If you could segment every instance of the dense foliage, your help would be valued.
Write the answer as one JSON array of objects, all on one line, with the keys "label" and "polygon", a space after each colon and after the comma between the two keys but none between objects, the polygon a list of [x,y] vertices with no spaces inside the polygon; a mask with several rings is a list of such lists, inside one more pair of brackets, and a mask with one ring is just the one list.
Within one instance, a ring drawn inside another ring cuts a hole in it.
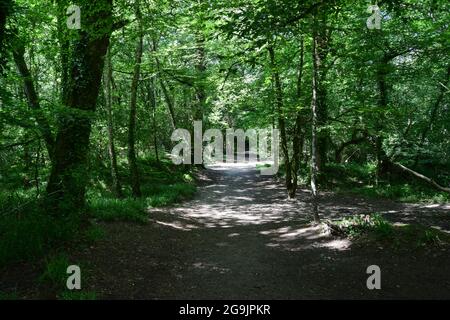
[{"label": "dense foliage", "polygon": [[70,233],[89,216],[110,220],[127,217],[137,221],[145,221],[144,207],[169,204],[192,195],[190,168],[176,167],[167,161],[167,154],[173,146],[171,135],[175,128],[192,129],[194,120],[203,120],[204,128],[263,128],[272,125],[280,129],[283,167],[288,197],[294,197],[298,183],[311,184],[315,196],[323,187],[387,197],[396,199],[448,201],[450,178],[449,45],[449,2],[441,0],[380,0],[381,30],[366,27],[368,1],[232,0],[124,0],[78,1],[81,11],[81,29],[68,29],[66,23],[69,0],[0,0],[0,238],[0,263],[40,254],[60,241],[71,239]]}]

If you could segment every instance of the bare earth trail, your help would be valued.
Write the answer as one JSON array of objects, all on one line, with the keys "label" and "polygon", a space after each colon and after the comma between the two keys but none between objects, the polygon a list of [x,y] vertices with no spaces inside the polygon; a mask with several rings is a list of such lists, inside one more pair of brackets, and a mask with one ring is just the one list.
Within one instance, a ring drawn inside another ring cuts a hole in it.
[{"label": "bare earth trail", "polygon": [[[78,254],[76,258],[87,262],[89,272],[83,279],[83,288],[97,292],[98,298],[153,299],[268,299],[429,298],[450,298],[450,253],[445,249],[421,250],[407,252],[377,247],[371,248],[354,245],[348,241],[321,234],[318,227],[310,227],[310,194],[301,190],[297,201],[286,201],[284,186],[269,177],[260,176],[254,164],[233,164],[212,167],[205,172],[196,198],[177,207],[149,211],[149,224],[110,223],[104,225],[108,235],[94,246]],[[450,205],[430,206],[408,205],[391,202],[325,194],[322,198],[320,208],[322,217],[331,218],[351,213],[383,212],[392,221],[406,222],[412,219],[450,231]],[[373,264],[381,266],[382,289],[370,291],[366,286],[366,268]]]}]

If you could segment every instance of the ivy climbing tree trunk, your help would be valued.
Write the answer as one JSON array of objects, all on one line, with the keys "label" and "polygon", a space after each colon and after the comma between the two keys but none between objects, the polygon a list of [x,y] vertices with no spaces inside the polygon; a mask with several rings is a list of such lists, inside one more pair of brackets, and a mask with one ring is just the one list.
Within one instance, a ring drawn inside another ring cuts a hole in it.
[{"label": "ivy climbing tree trunk", "polygon": [[100,0],[93,2],[86,0],[78,2],[83,9],[83,21],[81,30],[66,30],[77,34],[77,38],[72,45],[70,68],[68,72],[70,76],[65,92],[64,109],[59,116],[59,120],[51,171],[47,186],[47,197],[46,206],[53,215],[60,216],[73,215],[82,211],[85,205],[85,194],[88,177],[86,168],[91,128],[92,116],[96,109],[96,103],[100,88],[104,62],[103,58],[107,51],[112,30],[112,0]]}]

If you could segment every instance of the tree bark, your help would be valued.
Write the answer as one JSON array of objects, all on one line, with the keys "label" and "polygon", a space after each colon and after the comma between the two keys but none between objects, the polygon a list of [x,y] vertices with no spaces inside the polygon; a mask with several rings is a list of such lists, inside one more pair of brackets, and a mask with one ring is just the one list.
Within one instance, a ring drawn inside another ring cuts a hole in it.
[{"label": "tree bark", "polygon": [[113,115],[112,109],[113,103],[111,88],[112,70],[111,53],[109,49],[105,58],[104,79],[104,88],[105,102],[107,114],[108,147],[108,151],[110,163],[110,167],[112,184],[112,190],[115,197],[119,198],[123,198],[123,194],[118,170],[117,162],[117,158],[115,144],[114,139],[115,139]]},{"label": "tree bark", "polygon": [[325,65],[330,48],[329,46],[331,35],[330,31],[326,23],[326,11],[321,14],[321,19],[319,19],[319,13],[316,13],[314,21],[314,26],[316,53],[316,75],[317,111],[317,155],[318,177],[319,181],[322,177],[321,173],[325,167],[327,162],[327,157],[329,146],[329,130],[325,128],[328,124],[327,89],[325,83],[326,76],[328,68]]},{"label": "tree bark", "polygon": [[171,123],[173,130],[177,129],[177,123],[175,115],[174,106],[173,100],[169,93],[169,92],[164,82],[164,80],[160,75],[159,80],[160,84],[162,89],[165,100],[169,111]]},{"label": "tree bark", "polygon": [[128,135],[128,161],[130,169],[130,173],[132,193],[134,197],[140,197],[141,195],[139,170],[137,164],[135,144],[137,112],[137,92],[140,75],[140,68],[143,50],[143,34],[141,22],[141,16],[139,0],[135,0],[135,5],[136,15],[138,23],[138,37],[135,50],[135,62],[132,81],[131,85],[130,108]]},{"label": "tree bark", "polygon": [[200,34],[195,35],[197,39],[196,50],[196,69],[198,77],[195,87],[196,106],[194,114],[194,121],[203,121],[205,105],[206,103],[206,91],[205,87],[206,67],[205,42],[204,36]]},{"label": "tree bark", "polygon": [[292,160],[293,164],[292,181],[292,186],[294,197],[298,187],[298,175],[300,168],[302,160],[302,155],[304,143],[304,134],[302,128],[303,123],[304,125],[304,118],[300,107],[302,94],[302,86],[304,63],[304,41],[302,36],[300,42],[300,60],[298,70],[296,95],[297,101],[299,105],[299,109],[297,112],[294,130],[293,145],[293,153]]},{"label": "tree bark", "polygon": [[39,98],[34,85],[31,73],[25,61],[24,54],[25,56],[25,49],[23,44],[18,43],[13,51],[13,55],[16,66],[23,80],[23,84],[24,90],[29,108],[32,110],[34,117],[38,125],[38,129],[41,135],[44,140],[50,159],[54,158],[53,157],[54,147],[54,137],[47,119],[43,113],[40,105]]},{"label": "tree bark", "polygon": [[58,0],[57,3],[58,14],[57,15],[57,30],[58,40],[60,48],[60,62],[61,90],[60,94],[62,103],[67,99],[67,92],[66,92],[69,79],[69,67],[70,41],[65,32],[66,28],[66,20],[67,18],[66,11],[69,4],[67,0]]},{"label": "tree bark", "polygon": [[12,11],[13,1],[11,0],[3,0],[0,4],[0,76],[2,76],[6,66],[7,58],[6,50],[7,46],[7,39],[6,26],[7,20]]},{"label": "tree bark", "polygon": [[155,58],[156,68],[158,72],[158,77],[162,91],[163,91],[164,98],[168,108],[172,127],[173,131],[177,128],[177,124],[174,107],[174,103],[173,100],[165,83],[162,74],[161,65],[156,53],[158,49],[157,41],[154,38],[152,41],[153,46],[152,50],[155,55]]},{"label": "tree bark", "polygon": [[[388,107],[388,89],[386,79],[388,72],[390,58],[385,53],[378,67],[377,74],[377,84],[379,93],[378,100],[378,105],[381,114],[384,114],[384,110]],[[377,162],[377,177],[379,178],[387,172],[388,162],[388,157],[383,147],[383,140],[384,140],[382,132],[383,126],[383,117],[378,117],[376,124],[376,130],[377,134],[375,137],[375,143]]]},{"label": "tree bark", "polygon": [[437,189],[444,192],[450,193],[450,188],[447,188],[440,185],[432,179],[425,176],[413,170],[406,167],[399,163],[391,163],[395,166],[408,173],[417,178],[430,184]]},{"label": "tree bark", "polygon": [[285,181],[289,199],[295,198],[295,189],[293,188],[292,177],[292,165],[290,160],[286,130],[285,116],[283,110],[284,106],[283,99],[283,93],[281,81],[279,72],[275,57],[275,50],[271,44],[268,48],[270,59],[272,76],[272,80],[274,85],[275,93],[275,103],[280,133],[281,143],[281,147],[283,154],[284,161],[286,174]]},{"label": "tree bark", "polygon": [[156,111],[157,107],[156,92],[156,84],[155,77],[151,77],[149,84],[148,92],[151,109],[152,114],[153,130],[153,142],[155,150],[156,160],[158,164],[160,164],[158,142],[158,136],[156,120]]},{"label": "tree bark", "polygon": [[317,134],[318,118],[318,71],[320,64],[320,60],[317,49],[318,47],[318,40],[317,33],[314,29],[313,34],[313,45],[312,50],[313,60],[312,91],[312,100],[311,104],[312,116],[311,148],[311,187],[313,207],[313,215],[315,223],[320,223],[320,218],[318,210],[318,190],[317,179],[319,170],[318,165],[318,138]]},{"label": "tree bark", "polygon": [[65,104],[65,110],[60,116],[51,171],[47,187],[47,207],[50,213],[59,216],[67,216],[82,212],[85,205],[85,195],[88,178],[86,166],[91,129],[91,118],[96,109],[96,103],[100,87],[103,68],[103,59],[109,45],[109,40],[112,30],[112,0],[98,0],[94,2],[86,0],[78,2],[84,9],[83,29],[69,32],[78,32],[79,36],[72,46],[70,69],[70,80],[67,85]]},{"label": "tree bark", "polygon": [[356,145],[362,143],[367,140],[367,132],[363,130],[363,134],[361,137],[357,137],[357,130],[355,130],[352,135],[352,137],[350,140],[343,143],[336,149],[335,154],[335,163],[341,163],[342,161],[342,154],[346,148],[350,146],[351,145]]}]

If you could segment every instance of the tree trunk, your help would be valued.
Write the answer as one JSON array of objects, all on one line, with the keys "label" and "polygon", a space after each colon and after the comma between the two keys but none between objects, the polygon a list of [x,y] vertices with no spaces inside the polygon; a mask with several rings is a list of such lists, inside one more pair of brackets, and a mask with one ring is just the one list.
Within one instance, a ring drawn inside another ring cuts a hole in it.
[{"label": "tree trunk", "polygon": [[135,62],[131,86],[130,109],[128,133],[128,159],[130,170],[132,193],[134,197],[141,197],[140,183],[140,179],[136,156],[135,143],[137,113],[137,92],[140,75],[140,68],[143,50],[143,34],[141,22],[141,16],[139,0],[136,0],[135,5],[136,15],[138,22],[138,37],[135,50]]},{"label": "tree trunk", "polygon": [[438,190],[448,193],[450,193],[450,188],[447,188],[440,185],[432,179],[425,176],[413,170],[406,167],[399,163],[391,163],[395,166],[408,173],[417,178],[430,184]]},{"label": "tree trunk", "polygon": [[325,128],[328,124],[327,88],[326,87],[325,82],[327,71],[325,64],[330,48],[329,46],[330,38],[330,31],[327,27],[326,22],[326,12],[322,13],[323,21],[320,21],[316,15],[314,25],[316,52],[316,75],[317,111],[317,155],[318,177],[319,180],[324,177],[321,174],[327,163],[327,156],[329,145],[329,130]]},{"label": "tree trunk", "polygon": [[58,9],[57,18],[57,30],[58,40],[60,48],[60,71],[59,73],[61,77],[61,90],[60,94],[63,105],[66,98],[67,100],[67,93],[66,91],[69,79],[69,65],[70,43],[69,38],[65,32],[66,28],[66,24],[67,16],[66,11],[69,4],[68,0],[58,0],[57,3],[57,11]]},{"label": "tree trunk", "polygon": [[156,84],[155,77],[151,77],[149,84],[148,92],[152,115],[153,129],[153,142],[155,150],[156,160],[159,165],[160,163],[158,147],[158,139],[157,130],[158,132],[156,121],[156,111],[157,107],[156,92]]},{"label": "tree trunk", "polygon": [[[388,65],[390,58],[385,54],[378,67],[377,74],[377,82],[379,94],[378,101],[379,112],[383,115],[385,110],[388,106],[388,90],[386,81],[386,77],[388,73]],[[382,132],[383,126],[383,117],[378,117],[376,124],[376,132],[378,133],[375,138],[375,145],[377,161],[377,179],[383,175],[387,172],[388,161],[388,157],[383,147],[383,140],[384,140]]]},{"label": "tree trunk", "polygon": [[298,69],[296,97],[299,105],[299,109],[297,113],[294,130],[293,145],[293,157],[292,155],[293,168],[292,177],[293,175],[292,184],[292,188],[295,196],[298,186],[298,174],[301,166],[304,138],[302,127],[304,120],[302,113],[302,109],[300,108],[302,92],[302,86],[304,63],[304,41],[302,36],[300,42],[300,60]]},{"label": "tree trunk", "polygon": [[[23,147],[24,155],[23,153],[24,166],[25,164],[24,171],[25,174],[23,180],[23,185],[25,189],[31,188],[32,187],[31,180],[32,172],[31,174],[32,162],[32,157],[30,148],[30,144],[24,144]],[[27,133],[26,135],[25,133],[25,138],[29,138]]]},{"label": "tree trunk", "polygon": [[116,150],[115,145],[114,139],[115,135],[114,133],[113,114],[112,110],[113,102],[111,89],[112,69],[111,54],[110,50],[108,50],[105,61],[104,76],[104,86],[105,102],[107,114],[108,147],[109,158],[110,162],[110,167],[112,183],[112,190],[114,194],[117,198],[123,198],[123,194],[118,171]]},{"label": "tree trunk", "polygon": [[37,195],[38,197],[40,194],[40,186],[39,171],[39,167],[41,159],[41,143],[39,140],[36,153],[36,157],[34,163],[34,179]]},{"label": "tree trunk", "polygon": [[173,100],[164,82],[164,79],[161,77],[159,77],[159,81],[162,89],[165,100],[169,111],[171,123],[173,130],[177,129],[177,124],[175,115],[174,106]]},{"label": "tree trunk", "polygon": [[31,73],[26,63],[24,58],[25,50],[24,45],[18,42],[17,47],[14,48],[13,53],[14,60],[18,70],[23,80],[24,91],[27,99],[28,106],[32,111],[34,115],[36,121],[38,125],[38,129],[41,135],[44,140],[50,159],[53,159],[54,145],[55,141],[49,124],[40,106],[39,98],[34,85]]},{"label": "tree trunk", "polygon": [[343,143],[336,149],[335,154],[335,163],[341,163],[342,161],[342,155],[346,148],[350,146],[351,145],[356,145],[362,143],[367,140],[367,135],[369,134],[365,131],[362,132],[363,135],[361,137],[357,137],[357,130],[355,130],[352,135],[351,139],[350,140]]},{"label": "tree trunk", "polygon": [[272,77],[275,89],[276,102],[275,102],[279,128],[280,132],[281,142],[281,148],[283,153],[286,175],[286,186],[289,198],[291,199],[295,198],[295,188],[293,188],[292,177],[292,167],[289,154],[288,143],[287,139],[285,119],[283,109],[283,94],[281,82],[278,68],[275,57],[275,52],[273,47],[269,45],[268,49],[270,58]]},{"label": "tree trunk", "polygon": [[196,106],[194,114],[194,121],[203,121],[205,105],[206,103],[206,96],[205,83],[206,71],[205,40],[203,35],[197,34],[196,57],[196,69],[198,77],[195,87]]},{"label": "tree trunk", "polygon": [[6,26],[7,20],[12,11],[13,1],[11,0],[3,0],[0,6],[0,76],[2,76],[5,70],[7,59],[7,55],[6,51],[7,45],[7,39]]},{"label": "tree trunk", "polygon": [[156,53],[158,49],[157,41],[154,39],[152,40],[153,46],[152,50],[155,55],[155,58],[156,68],[158,72],[158,78],[163,92],[164,98],[168,108],[172,127],[173,131],[177,128],[177,124],[174,107],[174,103],[173,100],[165,83],[162,74],[161,65]]},{"label": "tree trunk", "polygon": [[318,210],[318,191],[317,178],[319,170],[318,165],[318,138],[317,134],[318,120],[318,94],[317,90],[318,86],[318,71],[320,60],[317,49],[318,47],[318,39],[316,31],[314,29],[313,34],[313,46],[312,48],[313,58],[312,95],[312,100],[311,104],[312,116],[311,155],[311,187],[313,207],[313,215],[315,223],[320,223],[320,218]]},{"label": "tree trunk", "polygon": [[99,92],[103,68],[103,59],[109,45],[109,40],[112,30],[112,0],[99,0],[95,2],[85,0],[78,3],[84,7],[83,28],[79,31],[79,37],[72,46],[70,76],[70,80],[67,84],[65,104],[66,109],[60,116],[51,171],[47,187],[47,208],[53,215],[66,216],[81,212],[85,205],[85,194],[88,177],[86,168],[91,127],[91,118],[96,109],[96,102]]}]

